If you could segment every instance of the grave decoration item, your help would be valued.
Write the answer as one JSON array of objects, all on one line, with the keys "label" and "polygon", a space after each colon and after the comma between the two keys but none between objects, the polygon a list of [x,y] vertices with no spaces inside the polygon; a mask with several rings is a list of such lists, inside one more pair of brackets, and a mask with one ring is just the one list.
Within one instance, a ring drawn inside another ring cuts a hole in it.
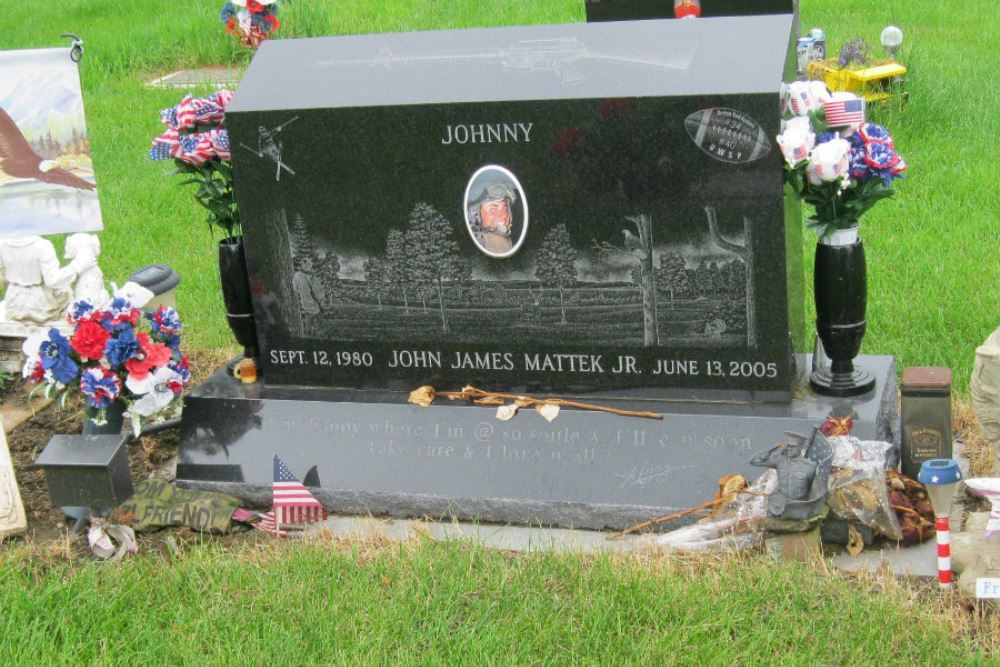
[{"label": "grave decoration item", "polygon": [[0,540],[9,535],[19,534],[27,528],[27,522],[23,502],[19,491],[2,420],[0,420]]},{"label": "grave decoration item", "polygon": [[231,91],[222,89],[205,98],[198,98],[188,95],[177,105],[160,111],[160,120],[168,129],[153,140],[148,156],[154,160],[173,159],[176,170],[171,173],[189,176],[181,183],[198,185],[194,198],[208,212],[207,221],[210,227],[219,229],[224,237],[219,241],[218,256],[221,285],[229,325],[248,358],[257,357],[257,339],[252,320],[252,306],[243,241],[242,228],[233,182],[231,156],[228,132],[224,127],[225,110],[234,95]]},{"label": "grave decoration item", "polygon": [[937,555],[939,588],[950,589],[952,585],[952,575],[950,557],[950,515],[954,492],[957,485],[963,478],[957,462],[953,459],[932,459],[922,463],[917,480],[925,485],[934,511],[938,550]]},{"label": "grave decoration item", "polygon": [[67,241],[66,253],[73,256],[67,266],[60,266],[53,244],[40,236],[0,239],[0,288],[7,288],[0,306],[0,321],[14,325],[9,335],[17,333],[25,336],[38,326],[62,321],[79,285],[81,293],[87,293],[99,299],[104,298],[103,278],[97,264],[98,242],[96,238],[86,234],[74,234]]},{"label": "grave decoration item", "polygon": [[791,441],[780,444],[768,451],[757,455],[751,459],[751,465],[773,468],[777,471],[778,489],[770,495],[768,505],[768,517],[797,521],[813,519],[821,513],[824,507],[827,490],[827,482],[830,476],[833,451],[825,436],[816,428],[809,439],[791,434]]},{"label": "grave decoration item", "polygon": [[1000,598],[1000,539],[989,533],[988,525],[992,515],[988,512],[969,512],[963,520],[964,530],[954,535],[951,546],[953,571],[958,574],[958,589],[961,594],[971,597],[995,600]]},{"label": "grave decoration item", "polygon": [[[261,530],[280,537],[285,537],[289,531],[296,530],[301,531],[308,524],[326,520],[329,514],[327,510],[295,476],[283,461],[274,454],[273,459],[273,503],[271,511],[261,514],[259,520],[251,525]],[[307,484],[311,475],[315,474],[315,467],[306,476]]]},{"label": "grave decoration item", "polygon": [[225,4],[220,14],[220,18],[227,32],[238,40],[242,45],[252,49],[257,47],[279,29],[280,23],[277,17],[277,0],[229,0]]},{"label": "grave decoration item", "polygon": [[974,495],[984,497],[990,501],[991,507],[988,520],[985,526],[984,537],[988,539],[1000,532],[1000,478],[974,478],[965,480],[966,487]]},{"label": "grave decoration item", "polygon": [[[25,342],[27,357],[22,373],[24,377],[43,386],[47,397],[58,395],[63,403],[71,387],[79,388],[85,399],[84,433],[120,433],[126,409],[136,435],[141,431],[143,421],[166,410],[181,393],[190,380],[188,360],[180,350],[182,324],[175,309],[162,307],[154,313],[145,316],[126,299],[117,296],[105,308],[96,308],[84,301],[73,303],[68,320],[74,329],[67,338],[56,328],[36,334]],[[150,332],[140,331],[143,318],[149,321]]]},{"label": "grave decoration item", "polygon": [[970,384],[973,411],[980,423],[984,435],[995,450],[1000,449],[1000,326],[976,350],[976,357]]},{"label": "grave decoration item", "polygon": [[133,489],[127,456],[127,438],[122,432],[84,435],[54,435],[33,464],[44,472],[50,500],[54,507],[59,507],[65,515],[77,521],[72,530],[74,534],[81,530],[90,516],[107,516],[113,508],[132,495]]},{"label": "grave decoration item", "polygon": [[816,253],[814,279],[818,334],[827,357],[831,360],[830,368],[818,367],[810,377],[810,384],[818,393],[835,396],[852,396],[866,393],[874,387],[874,377],[869,371],[854,367],[853,360],[858,354],[866,327],[867,273],[863,243],[859,235],[859,219],[878,202],[893,195],[892,182],[903,176],[907,164],[896,151],[892,137],[884,127],[864,122],[864,101],[849,93],[830,93],[822,82],[794,82],[787,87],[786,105],[792,116],[776,140],[785,158],[786,181],[796,196],[816,209],[806,224],[819,235]]},{"label": "grave decoration item", "polygon": [[902,376],[901,397],[901,409],[902,425],[901,470],[907,476],[915,478],[923,461],[938,458],[951,458],[953,450],[951,397],[952,373],[948,367],[910,367],[904,369]]},{"label": "grave decoration item", "polygon": [[100,231],[103,226],[92,164],[77,65],[70,57],[71,50],[66,48],[0,52],[0,238],[13,239],[47,234]]}]

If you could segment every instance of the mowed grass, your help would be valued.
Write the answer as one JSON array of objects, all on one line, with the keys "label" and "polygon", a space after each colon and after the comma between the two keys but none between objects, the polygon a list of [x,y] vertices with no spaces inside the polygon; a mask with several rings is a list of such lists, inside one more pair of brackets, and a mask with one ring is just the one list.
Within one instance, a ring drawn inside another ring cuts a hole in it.
[{"label": "mowed grass", "polygon": [[873,583],[822,574],[812,566],[774,564],[761,558],[667,559],[661,556],[623,558],[542,554],[518,556],[450,543],[400,547],[322,540],[298,545],[224,551],[208,546],[194,546],[178,558],[150,556],[109,567],[94,563],[76,567],[13,557],[0,564],[0,605],[4,610],[0,664],[170,664],[174,665],[435,664],[517,664],[698,665],[748,664],[827,665],[905,664],[942,665],[976,664],[977,654],[970,640],[952,641],[933,594],[920,598],[893,583],[878,591]]},{"label": "mowed grass", "polygon": [[[936,593],[848,579],[813,568],[750,557],[694,564],[662,557],[631,561],[551,555],[517,556],[454,545],[396,548],[324,543],[239,549],[199,546],[171,559],[147,553],[118,565],[52,563],[13,549],[0,555],[0,664],[462,664],[557,663],[664,664],[983,664],[1000,634],[974,634],[954,620],[962,607],[939,605]],[[1000,321],[1000,235],[996,144],[997,14],[993,0],[946,3],[912,0],[859,3],[842,0],[802,0],[803,26],[824,26],[832,45],[859,36],[876,43],[880,28],[893,21],[907,33],[900,58],[910,67],[908,104],[873,114],[892,129],[911,170],[896,199],[876,207],[863,224],[870,269],[869,330],[864,352],[897,355],[900,366],[945,365],[955,369],[957,390],[965,393],[974,349]],[[189,192],[164,175],[170,167],[145,159],[150,139],[160,131],[157,109],[177,103],[181,91],[146,89],[142,83],[182,67],[210,64],[246,65],[249,55],[224,34],[217,19],[222,2],[151,3],[145,0],[57,0],[5,4],[0,49],[64,45],[58,34],[71,31],[85,37],[87,50],[81,73],[105,223],[103,268],[118,283],[143,263],[167,262],[184,276],[177,300],[187,324],[186,345],[203,350],[236,349],[226,328],[217,282],[214,243]],[[284,0],[281,37],[583,20],[583,0]],[[814,240],[806,233],[804,260],[808,279]]]}]

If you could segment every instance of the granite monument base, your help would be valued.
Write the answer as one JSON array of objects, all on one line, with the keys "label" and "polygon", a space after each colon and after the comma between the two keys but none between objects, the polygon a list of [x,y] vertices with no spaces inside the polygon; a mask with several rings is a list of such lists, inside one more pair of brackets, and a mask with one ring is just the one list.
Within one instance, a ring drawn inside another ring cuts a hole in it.
[{"label": "granite monument base", "polygon": [[[799,355],[795,399],[784,403],[694,402],[601,398],[604,405],[663,413],[661,421],[566,409],[551,424],[531,410],[523,410],[509,422],[496,420],[495,409],[443,401],[428,408],[408,404],[403,392],[322,389],[241,384],[220,371],[192,392],[186,401],[176,477],[187,485],[229,493],[262,508],[271,504],[272,454],[280,456],[301,479],[311,466],[319,466],[318,499],[335,512],[600,529],[617,529],[703,503],[714,496],[719,478],[735,472],[754,479],[765,471],[750,465],[752,456],[785,440],[788,432],[807,435],[830,414],[853,414],[856,437],[894,442],[890,464],[898,460],[899,434],[895,361],[891,356],[867,356],[858,360],[879,378],[874,393],[851,399],[820,398],[808,388],[808,357]],[[663,526],[668,529],[692,521],[693,517]]]}]

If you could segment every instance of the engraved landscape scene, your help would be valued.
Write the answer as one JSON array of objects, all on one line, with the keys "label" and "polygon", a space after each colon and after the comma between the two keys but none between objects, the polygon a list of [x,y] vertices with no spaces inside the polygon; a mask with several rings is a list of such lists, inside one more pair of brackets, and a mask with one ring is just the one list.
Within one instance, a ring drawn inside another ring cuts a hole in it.
[{"label": "engraved landscape scene", "polygon": [[462,221],[450,220],[428,203],[416,203],[407,217],[389,228],[381,254],[348,256],[318,244],[302,217],[279,211],[270,220],[278,252],[295,271],[280,277],[280,295],[268,317],[281,316],[291,334],[307,339],[476,343],[484,340],[532,343],[544,337],[562,344],[737,347],[753,345],[754,328],[747,304],[752,303],[751,256],[746,239],[722,237],[713,207],[704,208],[704,243],[675,247],[656,240],[658,233],[667,236],[666,225],[657,227],[650,215],[635,215],[618,222],[620,242],[593,241],[585,251],[566,224],[531,229],[541,238],[523,248],[529,268],[485,275],[459,247],[470,242]]}]

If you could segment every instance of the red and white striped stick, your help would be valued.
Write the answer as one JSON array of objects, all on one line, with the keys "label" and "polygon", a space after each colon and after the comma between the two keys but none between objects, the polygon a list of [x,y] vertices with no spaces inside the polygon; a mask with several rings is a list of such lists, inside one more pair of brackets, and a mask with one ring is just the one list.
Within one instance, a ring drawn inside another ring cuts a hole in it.
[{"label": "red and white striped stick", "polygon": [[939,587],[943,589],[950,589],[952,586],[952,574],[950,554],[950,522],[948,516],[935,516],[935,523],[937,541],[938,571]]}]

